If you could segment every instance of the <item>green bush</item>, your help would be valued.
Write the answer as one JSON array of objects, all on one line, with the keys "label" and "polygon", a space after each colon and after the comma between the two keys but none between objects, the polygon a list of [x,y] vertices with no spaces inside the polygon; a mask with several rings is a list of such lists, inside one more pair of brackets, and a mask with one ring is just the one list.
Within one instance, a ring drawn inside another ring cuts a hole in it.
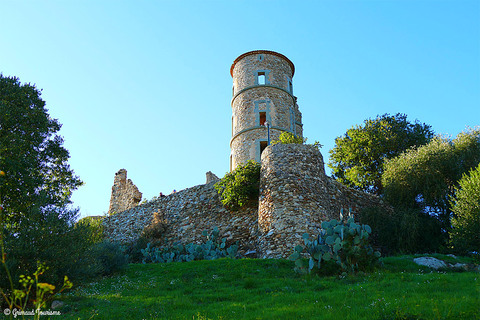
[{"label": "green bush", "polygon": [[398,208],[391,212],[389,212],[381,208],[374,207],[372,208],[365,208],[360,211],[359,218],[359,222],[372,226],[371,242],[373,246],[380,248],[383,254],[389,255],[399,253],[408,253],[431,252],[439,251],[445,242],[445,238],[441,231],[441,222],[434,217],[428,215],[418,209],[412,208]]},{"label": "green bush", "polygon": [[128,258],[120,244],[113,242],[103,241],[92,246],[87,253],[88,259],[90,262],[89,267],[88,265],[90,275],[99,276],[107,276],[111,275],[116,272],[123,270],[127,266],[128,262]]},{"label": "green bush", "polygon": [[245,205],[250,201],[255,201],[258,199],[260,178],[260,164],[250,159],[246,164],[240,165],[234,170],[228,173],[219,181],[214,186],[220,196],[222,204],[227,208],[232,210],[236,210]]},{"label": "green bush", "polygon": [[[278,140],[275,140],[271,142],[272,145],[280,143],[281,144],[305,144],[308,139],[297,136],[290,132],[282,132],[279,137]],[[317,141],[315,141],[312,145],[317,147],[319,149],[323,146]]]},{"label": "green bush", "polygon": [[167,229],[167,223],[159,213],[155,212],[151,223],[143,229],[141,236],[142,237],[146,239],[147,241],[152,242],[155,244],[161,241],[161,240]]},{"label": "green bush", "polygon": [[290,132],[282,132],[279,137],[278,140],[275,140],[271,142],[272,145],[275,144],[279,143],[284,144],[303,144],[308,140],[305,138],[303,138],[299,136],[297,136]]},{"label": "green bush", "polygon": [[480,165],[463,176],[455,190],[455,195],[451,197],[451,203],[453,215],[451,220],[452,226],[450,234],[450,242],[456,252],[465,253],[475,252],[480,253]]},{"label": "green bush", "polygon": [[[49,272],[44,275],[43,280],[56,286],[63,284],[64,276],[67,275],[75,284],[84,280],[84,269],[86,265],[82,262],[88,249],[92,244],[88,228],[83,225],[76,227],[74,223],[79,211],[64,208],[50,207],[45,209],[32,209],[27,219],[22,219],[17,225],[14,231],[6,225],[3,230],[7,266],[8,266],[14,282],[18,283],[20,274],[33,274],[37,269],[37,262],[40,261],[49,267]],[[0,286],[4,287],[7,281],[4,268],[0,268]]]},{"label": "green bush", "polygon": [[142,236],[140,237],[134,241],[125,245],[124,249],[130,263],[141,263],[144,257],[143,253],[142,255],[142,250],[146,248],[150,242],[149,240]]},{"label": "green bush", "polygon": [[[303,234],[304,246],[298,245],[289,259],[295,262],[296,270],[303,272],[307,269],[309,273],[315,268],[320,271],[324,264],[333,261],[339,266],[343,273],[354,273],[360,271],[365,272],[373,269],[380,256],[380,252],[373,250],[369,243],[369,236],[371,232],[371,228],[367,225],[360,225],[355,223],[352,216],[347,222],[334,220],[322,222],[322,230],[320,234],[310,239],[309,234]],[[303,253],[309,254],[308,267],[302,258]]]},{"label": "green bush", "polygon": [[89,240],[91,244],[95,244],[101,242],[104,238],[103,217],[99,216],[88,216],[79,220],[75,225],[76,228],[82,228],[86,234],[86,236]]}]

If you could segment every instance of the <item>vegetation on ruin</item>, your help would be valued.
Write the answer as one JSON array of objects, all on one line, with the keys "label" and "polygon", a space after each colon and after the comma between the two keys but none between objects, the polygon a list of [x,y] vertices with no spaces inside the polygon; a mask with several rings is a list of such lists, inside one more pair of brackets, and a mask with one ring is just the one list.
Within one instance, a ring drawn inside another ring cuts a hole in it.
[{"label": "vegetation on ruin", "polygon": [[[384,267],[368,275],[331,276],[301,275],[293,272],[294,262],[285,260],[225,259],[184,263],[142,264],[131,264],[124,273],[75,288],[61,297],[65,304],[61,310],[63,319],[300,319],[456,319],[474,319],[478,314],[480,279],[478,272],[436,272],[413,263],[413,256],[381,258]],[[472,262],[467,259],[458,259],[459,262]]]},{"label": "vegetation on ruin", "polygon": [[234,170],[228,173],[219,181],[214,186],[220,196],[222,204],[227,208],[232,210],[236,210],[245,205],[251,201],[257,201],[259,193],[260,175],[260,164],[250,159],[247,163],[240,165]]},{"label": "vegetation on ruin", "polygon": [[[306,144],[307,139],[309,138],[303,138],[299,136],[297,136],[290,132],[283,132],[279,135],[278,139],[271,142],[272,145],[277,144]],[[315,141],[312,145],[316,146],[319,150],[322,146],[318,141]]]},{"label": "vegetation on ruin", "polygon": [[304,144],[307,140],[307,138],[304,138],[297,136],[290,132],[282,132],[279,136],[278,140],[274,140],[270,143],[273,144],[271,145],[279,143],[282,144]]},{"label": "vegetation on ruin", "polygon": [[407,115],[398,113],[394,115],[385,114],[374,119],[367,119],[360,125],[355,125],[342,136],[335,139],[335,147],[329,151],[330,159],[328,165],[332,170],[333,177],[344,185],[375,194],[381,194],[383,189],[382,179],[383,167],[385,160],[394,158],[409,148],[422,145],[430,141],[434,134],[429,125],[416,121],[412,123],[407,120]]}]

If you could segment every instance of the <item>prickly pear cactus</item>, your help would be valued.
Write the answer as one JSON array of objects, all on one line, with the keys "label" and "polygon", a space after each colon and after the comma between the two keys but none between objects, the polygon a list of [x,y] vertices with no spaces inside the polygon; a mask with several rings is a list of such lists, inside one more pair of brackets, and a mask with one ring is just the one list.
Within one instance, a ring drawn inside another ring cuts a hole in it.
[{"label": "prickly pear cactus", "polygon": [[[320,234],[311,238],[307,233],[303,235],[304,246],[297,246],[289,259],[295,261],[295,267],[296,271],[304,272],[306,271],[310,273],[314,268],[321,269],[322,262],[333,261],[339,266],[341,271],[349,273],[361,271],[366,271],[372,268],[380,256],[379,252],[373,250],[368,241],[372,229],[367,225],[360,225],[355,223],[352,216],[346,222],[337,220],[325,221],[321,224],[322,229]],[[309,256],[308,263],[302,257]]]},{"label": "prickly pear cactus", "polygon": [[196,260],[212,260],[224,257],[235,258],[237,257],[239,245],[236,243],[227,247],[226,244],[226,238],[219,238],[219,229],[215,226],[209,234],[206,230],[202,232],[204,239],[203,243],[199,244],[191,243],[184,245],[177,243],[169,247],[162,249],[156,248],[152,248],[149,242],[146,248],[141,250],[144,257],[143,263],[152,262],[152,263],[181,262],[186,262]]}]

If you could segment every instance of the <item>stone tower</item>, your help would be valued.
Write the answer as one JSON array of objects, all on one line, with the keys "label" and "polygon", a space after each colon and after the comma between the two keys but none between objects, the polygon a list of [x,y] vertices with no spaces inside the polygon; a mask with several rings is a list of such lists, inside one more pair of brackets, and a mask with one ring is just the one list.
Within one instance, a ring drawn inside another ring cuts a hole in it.
[{"label": "stone tower", "polygon": [[288,58],[281,54],[272,51],[258,50],[248,52],[241,55],[233,62],[230,71],[233,81],[233,95],[231,103],[232,109],[232,136],[230,144],[231,149],[230,162],[230,170],[234,170],[239,165],[251,160],[260,161],[260,156],[267,145],[267,130],[266,123],[270,124],[270,141],[277,139],[281,133],[287,131],[301,137],[303,136],[301,113],[296,102],[297,98],[293,94],[293,85],[292,80],[294,73],[294,65]]}]

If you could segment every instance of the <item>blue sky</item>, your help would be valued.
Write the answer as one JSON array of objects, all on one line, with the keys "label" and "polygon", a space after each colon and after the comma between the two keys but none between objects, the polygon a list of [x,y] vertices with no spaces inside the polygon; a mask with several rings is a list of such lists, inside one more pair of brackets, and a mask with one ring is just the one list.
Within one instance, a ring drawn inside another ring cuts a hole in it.
[{"label": "blue sky", "polygon": [[294,90],[303,117],[304,135],[312,142],[317,140],[324,145],[322,152],[326,163],[335,139],[351,127],[377,115],[405,113],[410,121],[418,120],[431,125],[436,133],[454,136],[466,128],[480,125],[480,1],[408,1],[234,1],[0,1],[0,71],[5,76],[18,76],[22,82],[34,83],[40,88],[50,114],[63,124],[61,132],[71,156],[70,165],[86,184],[73,193],[74,205],[80,207],[81,215],[100,215],[107,211],[115,172],[123,167],[146,198],[204,183],[206,171],[211,171],[221,177],[228,171],[231,133],[231,93],[232,81],[229,70],[234,59],[244,52],[260,49],[278,51],[295,63]]}]

